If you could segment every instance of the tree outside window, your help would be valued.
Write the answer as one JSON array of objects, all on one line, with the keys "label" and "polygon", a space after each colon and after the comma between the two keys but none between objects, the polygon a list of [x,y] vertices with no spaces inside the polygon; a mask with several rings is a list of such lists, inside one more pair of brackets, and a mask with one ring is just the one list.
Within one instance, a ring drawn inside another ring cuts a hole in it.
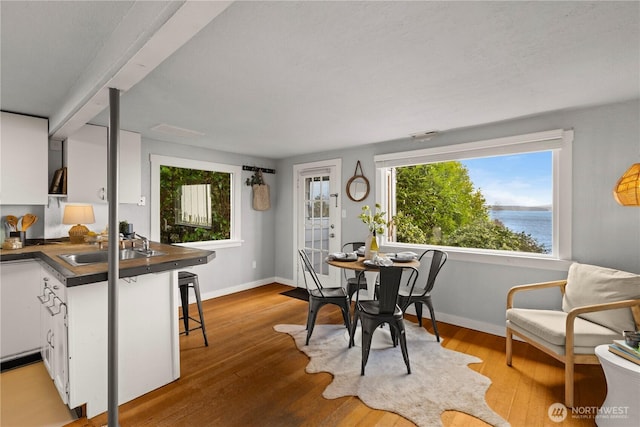
[{"label": "tree outside window", "polygon": [[161,242],[167,244],[231,239],[231,173],[167,166],[162,165],[160,169],[160,234]]},{"label": "tree outside window", "polygon": [[572,144],[573,130],[556,129],[538,132],[456,144],[443,144],[421,149],[377,155],[374,158],[379,188],[375,199],[392,220],[382,243],[413,247],[443,246],[464,259],[483,259],[497,255],[492,261],[512,263],[517,259],[528,265],[571,259]]},{"label": "tree outside window", "polygon": [[[545,211],[547,221],[542,230],[531,230],[521,227],[522,222],[507,224],[491,215],[496,210],[502,210],[503,207],[488,203],[482,189],[477,187],[471,179],[468,168],[462,161],[449,161],[437,163],[425,164],[395,168],[395,204],[396,208],[393,220],[396,242],[522,252],[547,253],[552,249],[537,239],[539,232],[551,237],[551,208],[536,206],[508,206],[522,213],[523,222],[528,211]],[[548,165],[544,173],[551,175],[551,155],[547,159]],[[501,161],[509,162],[512,156],[503,156]]]}]

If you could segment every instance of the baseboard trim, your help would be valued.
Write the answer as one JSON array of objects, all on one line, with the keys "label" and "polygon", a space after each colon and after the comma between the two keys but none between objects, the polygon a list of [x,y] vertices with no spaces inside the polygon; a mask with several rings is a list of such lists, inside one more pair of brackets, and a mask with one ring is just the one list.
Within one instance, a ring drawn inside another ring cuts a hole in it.
[{"label": "baseboard trim", "polygon": [[[501,326],[490,323],[436,311],[436,319],[439,321],[474,330],[502,337],[506,337],[506,325]],[[255,281],[202,294],[202,299],[204,300],[232,294],[266,285],[274,282],[280,284],[293,287],[297,287],[297,285],[293,280],[275,276],[276,277],[267,278]],[[416,314],[412,306],[406,311],[410,314]],[[428,309],[423,311],[423,319],[429,319],[429,317],[424,315],[424,311],[428,313]]]},{"label": "baseboard trim", "polygon": [[494,324],[458,316],[436,312],[436,319],[443,322],[486,333],[498,336],[505,337],[506,335],[506,326],[499,326]]},{"label": "baseboard trim", "polygon": [[[435,316],[437,321],[454,325],[498,336],[505,337],[506,335],[506,326],[503,327],[493,324],[463,317],[440,312],[436,311]],[[423,309],[423,323],[425,319],[430,322],[429,313],[425,306]],[[415,315],[415,308],[411,306],[405,311],[409,314]]]},{"label": "baseboard trim", "polygon": [[[275,278],[267,278],[256,281],[245,283],[238,285],[234,286],[207,292],[201,294],[202,301],[203,300],[220,297],[247,290],[252,289],[272,283],[276,282]],[[191,297],[190,302],[191,304]]]},{"label": "baseboard trim", "polygon": [[5,371],[23,366],[37,362],[42,361],[42,358],[40,352],[35,353],[19,357],[6,361],[0,362],[0,373]]},{"label": "baseboard trim", "polygon": [[275,277],[274,276],[273,281],[278,283],[281,284],[293,287],[298,287],[297,285],[294,281],[290,279],[286,279],[281,277]]}]

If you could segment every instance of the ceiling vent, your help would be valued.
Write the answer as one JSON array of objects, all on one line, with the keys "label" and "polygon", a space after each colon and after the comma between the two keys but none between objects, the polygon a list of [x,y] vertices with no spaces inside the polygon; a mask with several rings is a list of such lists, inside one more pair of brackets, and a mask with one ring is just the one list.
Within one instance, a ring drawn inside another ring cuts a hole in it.
[{"label": "ceiling vent", "polygon": [[423,132],[415,133],[410,135],[413,141],[426,141],[430,140],[434,137],[440,133],[437,131],[425,131],[427,132]]},{"label": "ceiling vent", "polygon": [[162,123],[164,124],[159,124],[151,128],[152,131],[158,132],[175,136],[186,137],[194,137],[203,136],[206,134],[201,132],[166,124]]}]

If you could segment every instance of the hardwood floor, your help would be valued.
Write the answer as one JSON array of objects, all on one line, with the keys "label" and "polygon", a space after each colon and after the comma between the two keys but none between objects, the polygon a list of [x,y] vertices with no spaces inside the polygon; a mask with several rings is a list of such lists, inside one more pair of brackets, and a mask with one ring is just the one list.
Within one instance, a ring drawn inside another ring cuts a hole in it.
[{"label": "hardwood floor", "polygon": [[[290,335],[274,332],[273,326],[281,323],[306,324],[307,305],[304,301],[280,295],[288,286],[273,284],[243,292],[205,301],[203,305],[210,346],[205,348],[200,330],[181,337],[181,379],[121,406],[119,416],[120,426],[403,426],[413,426],[411,422],[393,413],[370,409],[354,397],[327,400],[320,395],[331,380],[330,374],[306,374],[304,369],[309,359],[297,349]],[[546,414],[550,405],[563,400],[563,365],[532,347],[520,342],[514,342],[513,368],[505,364],[505,339],[491,335],[439,322],[439,330],[445,347],[479,357],[484,362],[469,366],[491,379],[492,383],[486,395],[487,403],[514,427],[556,425]],[[581,365],[576,368],[576,405],[582,407],[598,407],[605,400],[606,384],[601,366]],[[483,426],[487,425],[465,414],[450,411],[441,414],[444,426]],[[342,322],[339,309],[326,305],[319,313],[317,324]],[[73,427],[99,427],[106,424],[107,416],[103,414],[89,420],[83,418],[67,425]],[[595,426],[593,415],[574,418],[570,413],[562,425]],[[430,322],[424,322],[427,329],[431,331]]]},{"label": "hardwood floor", "polygon": [[67,407],[60,398],[57,390],[52,381],[42,361],[30,364],[5,371],[0,374],[0,426],[7,427],[57,427],[65,425],[77,418]]}]

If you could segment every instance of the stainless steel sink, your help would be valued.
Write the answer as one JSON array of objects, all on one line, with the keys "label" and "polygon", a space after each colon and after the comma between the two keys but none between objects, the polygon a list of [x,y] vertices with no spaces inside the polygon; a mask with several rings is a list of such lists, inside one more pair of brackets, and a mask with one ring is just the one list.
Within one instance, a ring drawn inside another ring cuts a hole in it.
[{"label": "stainless steel sink", "polygon": [[[74,266],[79,266],[98,263],[106,263],[108,260],[108,251],[96,251],[94,252],[86,252],[73,254],[68,254],[58,255],[65,261]],[[152,250],[147,251],[135,249],[121,249],[119,252],[119,260],[126,260],[142,258],[147,258],[164,254],[163,252]]]}]

